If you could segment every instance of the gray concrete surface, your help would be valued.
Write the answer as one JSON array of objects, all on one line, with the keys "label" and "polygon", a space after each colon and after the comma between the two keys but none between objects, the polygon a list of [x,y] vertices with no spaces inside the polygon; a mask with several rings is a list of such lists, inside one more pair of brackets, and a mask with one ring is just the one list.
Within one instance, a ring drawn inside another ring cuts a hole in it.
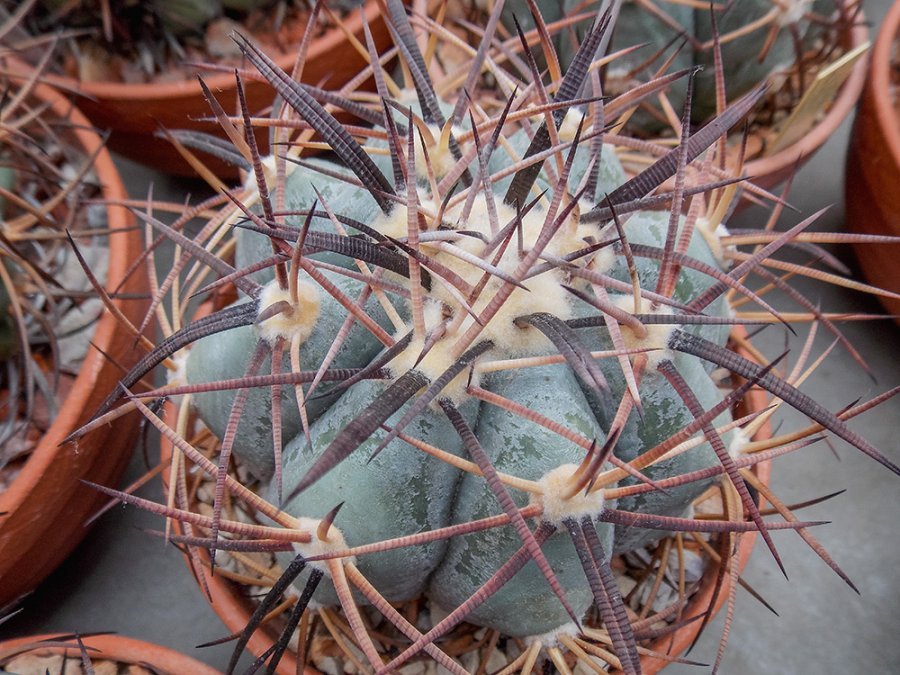
[{"label": "gray concrete surface", "polygon": [[[779,611],[776,617],[744,591],[738,593],[737,611],[721,672],[748,675],[759,673],[881,674],[900,672],[900,541],[896,525],[900,516],[900,480],[846,444],[835,442],[836,457],[824,443],[774,464],[772,486],[788,504],[844,489],[844,495],[803,512],[805,518],[831,520],[814,533],[861,590],[858,597],[794,534],[776,533],[776,541],[791,580],[784,580],[766,549],[759,544],[743,577]],[[227,661],[229,647],[195,650],[195,645],[226,633],[194,583],[178,552],[140,530],[159,527],[159,520],[132,508],[118,507],[104,518],[74,555],[25,602],[23,611],[0,629],[0,637],[50,631],[115,631],[179,649],[222,669]],[[900,384],[898,327],[886,321],[848,325],[845,331],[878,376],[876,385],[838,348],[803,388],[832,410]],[[806,214],[828,203],[835,204],[825,219],[827,228],[842,228],[843,161],[849,121],[799,174],[791,198]],[[900,460],[900,401],[896,400],[856,420],[852,426],[896,461]],[[156,194],[182,194],[196,186],[153,174],[124,160],[121,165],[135,196],[144,195],[149,179],[157,182]],[[809,285],[810,297],[821,298],[822,308],[879,311],[871,300],[853,293]],[[690,656],[710,664],[714,659],[724,617],[717,617]],[[758,340],[769,356],[782,352],[786,343],[785,332],[771,327]],[[876,27],[890,3],[886,0],[868,1],[867,14]],[[673,666],[667,672],[674,674],[708,672],[708,668]],[[785,428],[803,423],[796,413],[780,412]],[[128,474],[133,478],[145,469],[138,451]],[[816,344],[823,350],[831,340],[823,331]],[[147,448],[151,463],[156,458],[152,441]],[[149,497],[159,496],[156,488],[143,491]]]}]

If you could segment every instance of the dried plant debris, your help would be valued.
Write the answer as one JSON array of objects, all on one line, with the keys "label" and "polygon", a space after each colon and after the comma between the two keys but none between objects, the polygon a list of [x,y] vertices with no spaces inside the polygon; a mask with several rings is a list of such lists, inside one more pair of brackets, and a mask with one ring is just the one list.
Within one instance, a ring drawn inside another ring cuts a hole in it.
[{"label": "dried plant debris", "polygon": [[[862,3],[856,0],[750,0],[743,2],[684,3],[679,0],[626,0],[622,3],[611,50],[624,54],[609,65],[606,83],[608,93],[617,93],[664,72],[700,66],[704,69],[697,78],[692,107],[693,123],[703,123],[730,101],[763,83],[768,90],[748,119],[749,143],[744,152],[748,160],[768,154],[774,141],[818,74],[849,51],[851,31],[861,24]],[[663,95],[646,100],[628,122],[630,131],[646,137],[677,133],[677,122],[686,89],[683,84],[676,84]]]},{"label": "dried plant debris", "polygon": [[[739,578],[738,543],[749,533],[759,534],[779,566],[776,530],[795,530],[837,574],[847,578],[812,535],[817,523],[802,520],[752,470],[761,463],[835,435],[896,474],[896,463],[847,423],[898,392],[894,389],[835,413],[801,389],[819,359],[810,340],[800,354],[767,359],[735,327],[826,330],[866,368],[838,323],[874,316],[830,313],[789,286],[795,275],[875,294],[887,293],[834,272],[821,244],[884,241],[876,237],[815,232],[817,213],[775,230],[785,203],[718,167],[718,142],[765,94],[755,87],[697,130],[690,125],[693,70],[661,77],[613,99],[604,96],[596,66],[613,16],[603,7],[565,70],[545,77],[527,44],[537,43],[547,64],[559,61],[545,21],[511,43],[494,40],[503,3],[496,3],[480,49],[462,46],[454,32],[392,0],[386,6],[401,70],[384,71],[368,39],[371,65],[356,81],[374,76],[379,97],[355,97],[354,82],[334,93],[297,83],[245,38],[236,39],[250,65],[280,96],[271,118],[255,118],[246,106],[233,118],[209,98],[234,147],[212,147],[197,136],[175,136],[182,147],[240,159],[250,171],[244,184],[174,218],[150,198],[136,213],[153,239],[174,241],[178,250],[158,280],[151,314],[165,335],[75,437],[138,409],[172,447],[167,505],[101,486],[97,490],[168,518],[165,536],[185,549],[202,584],[210,571],[249,584],[258,602],[236,644],[231,670],[252,634],[264,624],[280,631],[257,664],[272,670],[289,649],[302,662],[316,653],[337,667],[387,673],[425,660],[457,674],[469,670],[473,651],[484,673],[499,647],[514,655],[501,672],[617,668],[635,674],[665,654],[672,630],[703,626],[720,600],[733,606]],[[612,133],[618,120],[680,77],[688,81],[678,145],[667,149]],[[771,216],[757,230],[729,233],[723,221],[741,192],[771,203]],[[766,438],[756,435],[782,404],[809,416],[810,425]],[[659,157],[638,175],[626,176],[617,154],[650,148]],[[688,605],[701,562],[716,562],[707,578],[708,606]],[[277,154],[261,158],[248,127],[271,126]],[[469,55],[464,71],[440,61],[444,41]],[[735,413],[737,402],[761,389],[770,404]],[[168,371],[167,385],[149,391],[144,378],[159,365]],[[779,313],[767,300],[776,287],[797,307]],[[203,210],[209,217],[188,237],[184,225]],[[331,157],[306,159],[306,149],[325,145]],[[171,404],[164,420],[151,406],[164,398]],[[325,630],[334,644],[305,640]],[[338,109],[360,122],[339,122]],[[155,242],[146,258],[154,270]],[[195,312],[198,294],[209,301]]]},{"label": "dried plant debris", "polygon": [[102,307],[70,243],[69,235],[77,242],[95,277],[105,278],[108,259],[106,211],[103,205],[86,203],[100,194],[92,158],[78,145],[69,119],[60,117],[32,94],[36,79],[4,77],[0,114],[0,198],[3,225],[0,229],[0,428],[0,490],[12,479],[20,463],[53,421],[59,407],[89,348],[89,339]]}]

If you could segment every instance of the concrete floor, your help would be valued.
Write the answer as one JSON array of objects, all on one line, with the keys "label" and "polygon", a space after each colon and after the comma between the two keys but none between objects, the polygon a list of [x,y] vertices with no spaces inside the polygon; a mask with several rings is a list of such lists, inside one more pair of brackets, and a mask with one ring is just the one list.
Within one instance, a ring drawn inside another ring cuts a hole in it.
[{"label": "concrete floor", "polygon": [[[881,466],[841,442],[835,443],[837,458],[824,443],[777,462],[773,468],[772,488],[788,504],[845,489],[845,493],[830,502],[802,511],[804,518],[832,521],[814,533],[861,590],[857,597],[799,538],[786,532],[774,534],[791,581],[784,580],[766,549],[759,544],[743,577],[779,611],[776,617],[744,591],[738,593],[738,608],[721,672],[741,674],[900,673],[900,572],[900,542],[895,524],[900,518],[900,481]],[[106,515],[73,556],[24,603],[24,612],[0,628],[0,638],[51,631],[115,631],[179,649],[222,669],[227,662],[229,647],[195,649],[195,645],[226,633],[189,574],[178,552],[139,530],[159,527],[158,519],[124,506]],[[839,347],[803,388],[831,410],[838,410],[861,396],[866,398],[900,384],[900,366],[896,355],[900,333],[891,322],[872,322],[846,326],[845,332],[879,377],[874,384]],[[790,200],[807,214],[831,201],[824,228],[842,228],[843,160],[849,126],[848,122],[799,174]],[[900,401],[896,399],[856,420],[852,426],[895,461],[899,461]],[[830,310],[880,311],[870,300],[853,293],[809,286],[808,295]],[[156,194],[183,195],[186,185],[154,174],[123,160],[122,168],[135,195],[144,194],[148,180],[156,181]],[[690,657],[712,663],[724,618],[714,620]],[[787,339],[784,332],[770,327],[757,341],[770,357],[781,352]],[[888,0],[869,1],[866,12],[875,27],[889,6]],[[779,416],[786,428],[802,425],[800,417],[786,410]],[[675,675],[709,670],[675,665],[666,672]],[[145,467],[138,451],[129,472],[135,478]],[[816,344],[821,352],[831,340],[823,333]],[[152,443],[147,452],[153,462],[155,452]],[[155,489],[143,494],[159,498]]]}]

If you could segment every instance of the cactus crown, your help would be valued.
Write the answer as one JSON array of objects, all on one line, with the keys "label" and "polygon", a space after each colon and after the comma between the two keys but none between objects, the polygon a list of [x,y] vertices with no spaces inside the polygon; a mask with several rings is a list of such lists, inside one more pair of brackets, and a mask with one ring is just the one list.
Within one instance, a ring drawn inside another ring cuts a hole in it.
[{"label": "cactus crown", "polygon": [[[703,155],[761,96],[756,89],[695,131],[686,105],[680,143],[631,179],[622,174],[612,143],[629,143],[605,126],[672,82],[666,75],[613,100],[604,100],[594,63],[609,31],[610,12],[599,13],[561,78],[546,84],[526,44],[536,38],[549,62],[556,60],[546,24],[495,51],[492,47],[502,2],[492,12],[481,51],[467,50],[469,64],[436,85],[428,68],[438,66],[432,49],[420,50],[413,24],[450,45],[455,35],[425,16],[409,17],[399,0],[388,0],[388,16],[406,88],[384,71],[367,40],[378,96],[372,105],[297,82],[246,40],[236,38],[247,59],[286,103],[274,119],[276,141],[296,130],[290,149],[264,161],[256,150],[249,111],[230,119],[210,95],[214,110],[235,144],[216,151],[251,168],[246,185],[164,224],[148,209],[140,218],[181,249],[156,301],[173,291],[177,305],[199,289],[237,288],[239,300],[196,319],[165,322],[168,335],[121,383],[129,393],[152,368],[164,362],[172,368],[169,385],[127,398],[112,393],[88,429],[136,407],[217,484],[211,515],[189,513],[183,475],[173,483],[177,508],[152,504],[106,488],[108,493],[207,530],[209,537],[182,539],[211,550],[278,551],[285,568],[238,641],[236,655],[292,582],[299,588],[282,638],[267,656],[277,663],[306,608],[339,605],[364,659],[384,673],[423,653],[455,673],[465,670],[437,641],[464,620],[545,646],[553,663],[565,649],[583,659],[585,639],[612,645],[606,659],[627,673],[641,672],[638,644],[643,624],[633,625],[610,568],[613,553],[634,550],[670,531],[761,534],[777,560],[771,529],[806,529],[812,523],[764,521],[750,490],[762,488],[746,470],[764,459],[796,449],[823,427],[897,472],[897,468],[844,422],[801,392],[771,364],[759,365],[724,345],[730,326],[786,321],[742,280],[752,272],[779,283],[764,267],[782,247],[805,240],[814,215],[783,234],[763,230],[748,255],[731,248],[745,239],[714,235],[736,185]],[[754,386],[767,390],[819,424],[793,438],[755,445],[747,441],[767,415],[731,420],[730,409]],[[169,429],[143,401],[179,395],[221,440],[215,463],[189,441],[186,413]],[[715,481],[728,496],[729,512],[718,521],[690,517],[691,501]],[[391,605],[423,595],[448,615],[428,626],[414,625]],[[363,621],[360,603],[373,606],[402,638],[384,654]],[[226,490],[258,515],[259,524],[234,523],[220,513]],[[723,302],[726,292],[751,299],[765,310],[763,317],[736,317]],[[314,135],[334,153],[338,161],[296,158]],[[191,216],[227,202],[193,238],[180,231]],[[723,394],[709,375],[722,366],[745,381]],[[228,473],[232,451],[253,474],[242,482]],[[454,102],[438,95],[447,81],[465,82]],[[348,112],[375,128],[343,124],[331,111]],[[815,306],[802,299],[810,318],[834,326]],[[529,647],[519,665],[538,657]],[[485,91],[482,72],[497,88]]]}]

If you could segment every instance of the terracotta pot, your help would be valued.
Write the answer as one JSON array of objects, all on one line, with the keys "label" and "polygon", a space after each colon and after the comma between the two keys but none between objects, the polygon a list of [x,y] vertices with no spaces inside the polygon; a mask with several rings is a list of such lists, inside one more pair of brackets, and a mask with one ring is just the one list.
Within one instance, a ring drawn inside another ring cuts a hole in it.
[{"label": "terracotta pot", "polygon": [[[701,587],[692,597],[682,613],[684,617],[698,616],[708,611],[711,617],[716,615],[727,600],[732,579],[727,575],[714,605],[710,606],[715,589],[716,574],[712,573],[719,568],[712,568],[704,576]],[[670,635],[661,636],[647,647],[652,651],[673,656],[683,654],[697,640],[703,621],[693,621]],[[747,414],[765,409],[769,404],[768,395],[760,389],[751,389],[741,404],[741,414]],[[737,556],[739,570],[743,571],[749,560],[757,536],[757,532],[749,532],[741,535]],[[663,670],[669,664],[665,660],[642,656],[641,661],[641,671],[646,675],[653,675]],[[768,485],[771,472],[771,462],[757,464],[754,473],[762,481]],[[763,440],[771,437],[771,426],[767,423],[756,435],[753,440]],[[766,508],[761,496],[759,502],[760,509]],[[611,673],[621,673],[615,670]]]},{"label": "terracotta pot", "polygon": [[[106,485],[116,484],[128,462],[137,435],[138,419],[124,419],[112,427],[100,429],[74,444],[59,447],[62,440],[87,421],[109,391],[113,390],[121,376],[120,368],[135,363],[140,351],[133,348],[134,339],[123,331],[111,313],[104,311],[96,326],[92,341],[95,347],[89,351],[56,418],[10,487],[0,496],[0,533],[0,607],[33,589],[69,554],[87,533],[84,523],[105,501],[105,497],[80,483],[80,479],[88,479]],[[52,114],[71,123],[73,134],[87,157],[96,153],[95,166],[104,199],[123,200],[127,195],[117,170],[97,133],[71,103],[46,85],[35,87],[34,96],[52,108]],[[133,218],[125,209],[111,206],[107,208],[108,226],[117,232],[109,237],[110,254],[107,287],[116,288],[124,281],[129,266],[142,252],[142,238],[137,230],[124,230],[133,225]],[[133,323],[139,324],[147,303],[143,300],[117,300],[116,304]],[[124,294],[147,293],[147,285],[143,272],[132,273],[119,290]],[[7,64],[11,72],[27,73],[28,69],[22,64]]]},{"label": "terracotta pot", "polygon": [[[743,173],[757,186],[771,192],[803,167],[834,134],[857,105],[866,79],[867,57],[858,59],[819,121],[799,140],[772,154],[760,156],[744,163]],[[848,52],[866,43],[869,36],[864,17],[861,11],[853,25],[842,37],[841,46]],[[751,206],[752,202],[746,199],[740,199],[735,206],[735,214]],[[737,142],[729,145],[729,161],[737,161]],[[741,124],[732,128],[732,135],[737,134],[735,141],[739,140]],[[673,178],[668,180],[663,189],[672,189]]]},{"label": "terracotta pot", "polygon": [[[218,123],[200,121],[212,114],[197,80],[192,77],[182,81],[139,84],[116,82],[81,82],[73,78],[47,75],[48,82],[66,90],[80,93],[79,107],[98,129],[111,131],[108,144],[111,149],[129,158],[165,172],[188,176],[197,175],[168,141],[154,138],[153,134],[162,127],[172,130],[187,129],[220,134]],[[303,82],[336,88],[346,83],[367,65],[366,59],[349,44],[343,31],[335,26],[311,41],[303,72]],[[233,73],[205,73],[203,79],[227,112],[238,110],[235,80]],[[260,110],[272,104],[273,94],[271,86],[258,80],[243,81],[250,112]],[[380,10],[375,0],[366,0],[364,11],[380,54],[390,42],[387,27],[380,19]],[[358,11],[351,11],[345,18],[346,27],[364,44],[362,19]],[[296,58],[296,51],[271,55],[280,68],[290,72]],[[222,162],[209,160],[210,166],[224,179],[238,176],[237,169]],[[257,130],[257,139],[262,153],[267,151],[268,143],[266,130]],[[205,163],[210,156],[202,155]]]},{"label": "terracotta pot", "polygon": [[[137,664],[151,667],[153,672],[163,675],[221,675],[219,671],[197,660],[170,649],[136,639],[114,635],[100,635],[81,638],[92,660],[109,660],[124,664]],[[48,634],[38,636],[18,638],[0,642],[0,668],[5,659],[12,653],[18,652],[21,648],[39,641],[52,639],[59,634]],[[80,662],[81,656],[79,648],[51,647],[35,647],[27,650],[36,654],[65,654],[67,658]]]},{"label": "terracotta pot", "polygon": [[[845,172],[846,223],[856,233],[900,236],[900,116],[890,81],[892,50],[900,35],[900,3],[894,3],[883,22],[871,56],[871,61],[849,144]],[[900,244],[857,244],[854,249],[865,276],[871,283],[890,291],[900,292]],[[879,297],[889,312],[900,315],[900,300]]]},{"label": "terracotta pot", "polygon": [[[753,183],[767,190],[771,190],[781,184],[793,173],[805,164],[834,133],[855,107],[863,87],[866,69],[866,57],[858,60],[830,106],[820,121],[798,141],[786,148],[771,155],[760,157],[745,164],[744,174],[753,179]],[[842,47],[849,51],[865,43],[868,39],[868,30],[861,12],[853,26],[844,37]]]},{"label": "terracotta pot", "polygon": [[[247,596],[240,586],[226,579],[220,574],[210,575],[208,550],[197,548],[197,552],[203,563],[202,572],[207,586],[212,607],[229,631],[238,633],[245,628],[256,606]],[[723,585],[714,607],[709,607],[714,591],[717,568],[712,567],[704,576],[701,588],[693,595],[683,612],[683,616],[697,616],[709,610],[714,616],[726,601],[731,583],[729,575],[725,577]],[[682,653],[693,643],[699,632],[702,622],[694,621],[683,627],[673,634],[661,637],[648,646],[651,650],[675,656]],[[247,649],[257,657],[270,649],[278,638],[277,634],[262,628],[254,632],[247,645]],[[762,410],[769,404],[767,394],[759,389],[751,389],[740,406],[741,415]],[[744,569],[749,559],[757,534],[749,531],[741,537],[737,555],[740,570]],[[284,654],[275,672],[279,675],[295,675],[298,665],[295,652],[288,650]],[[666,661],[643,656],[641,660],[642,673],[650,675],[658,672],[667,665]],[[755,474],[767,484],[770,476],[770,461],[756,465]],[[161,439],[161,461],[169,462],[172,452],[172,444],[165,439]],[[771,437],[771,429],[768,423],[754,436],[754,440],[762,440]],[[165,420],[171,426],[175,424],[175,411],[173,406],[166,405]],[[319,671],[309,666],[303,671],[308,675],[319,675]],[[175,527],[180,530],[180,524],[176,522]]]}]

